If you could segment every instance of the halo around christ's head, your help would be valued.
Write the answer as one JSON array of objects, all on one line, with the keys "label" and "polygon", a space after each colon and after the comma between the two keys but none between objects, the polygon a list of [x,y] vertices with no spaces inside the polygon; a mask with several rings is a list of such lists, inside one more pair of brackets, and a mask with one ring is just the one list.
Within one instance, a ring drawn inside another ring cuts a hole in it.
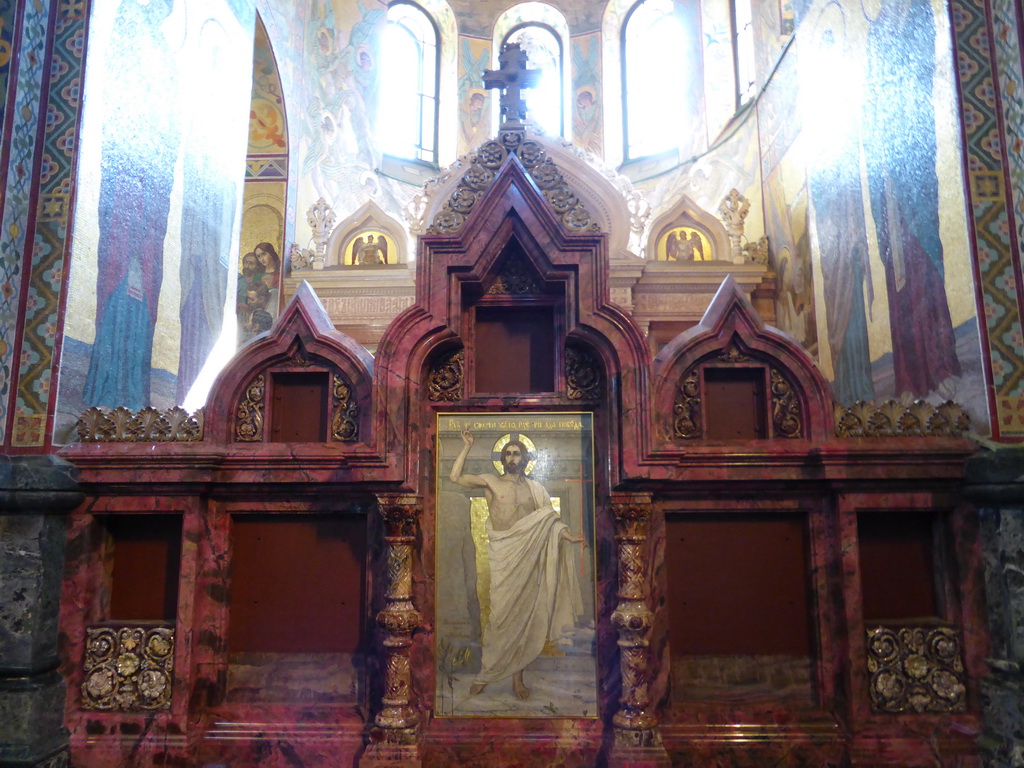
[{"label": "halo around christ's head", "polygon": [[507,444],[515,440],[520,441],[527,448],[531,455],[531,460],[527,463],[524,474],[529,475],[534,469],[536,462],[536,447],[533,441],[527,436],[521,433],[507,433],[497,439],[492,449],[492,462],[499,475],[504,475],[505,469],[501,459],[501,454]]}]

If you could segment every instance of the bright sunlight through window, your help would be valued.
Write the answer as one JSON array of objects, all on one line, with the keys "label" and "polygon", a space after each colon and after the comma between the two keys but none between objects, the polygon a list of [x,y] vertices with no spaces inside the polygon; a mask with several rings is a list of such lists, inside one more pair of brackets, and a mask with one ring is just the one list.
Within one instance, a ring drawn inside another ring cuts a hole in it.
[{"label": "bright sunlight through window", "polygon": [[624,26],[624,105],[627,160],[660,153],[677,147],[686,129],[684,122],[689,112],[700,105],[686,105],[671,86],[683,77],[679,61],[674,54],[685,41],[685,33],[671,0],[646,0],[633,7]]}]

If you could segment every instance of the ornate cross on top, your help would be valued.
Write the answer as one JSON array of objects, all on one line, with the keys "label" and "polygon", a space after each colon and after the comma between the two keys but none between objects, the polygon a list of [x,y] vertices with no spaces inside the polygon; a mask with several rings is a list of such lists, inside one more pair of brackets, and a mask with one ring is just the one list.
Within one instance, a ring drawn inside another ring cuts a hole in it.
[{"label": "ornate cross on top", "polygon": [[496,70],[484,70],[484,87],[490,89],[499,88],[503,90],[500,97],[501,115],[501,128],[518,127],[527,115],[526,104],[521,95],[521,89],[537,87],[541,74],[540,70],[526,69],[528,58],[518,43],[510,43],[503,46],[499,59],[500,68]]}]

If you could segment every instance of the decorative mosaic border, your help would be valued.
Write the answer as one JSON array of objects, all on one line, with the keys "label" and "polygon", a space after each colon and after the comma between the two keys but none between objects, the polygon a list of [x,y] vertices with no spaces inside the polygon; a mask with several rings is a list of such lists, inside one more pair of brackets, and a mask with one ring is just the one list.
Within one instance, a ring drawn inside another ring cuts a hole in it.
[{"label": "decorative mosaic border", "polygon": [[1021,326],[1021,313],[1010,236],[1010,214],[1004,194],[1006,176],[1002,158],[998,106],[994,77],[995,67],[984,0],[953,0],[950,5],[953,31],[969,181],[968,199],[973,221],[982,303],[979,313],[984,316],[984,337],[987,341],[986,352],[991,362],[991,383],[995,396],[995,410],[992,421],[996,434],[1024,433],[1024,420],[1015,417],[1014,401],[1024,395],[1024,337]]},{"label": "decorative mosaic border", "polygon": [[12,53],[14,40],[14,22],[16,14],[16,3],[12,0],[0,0],[0,94],[5,98],[0,106],[0,147],[3,147],[3,131],[5,120],[8,92],[10,81],[11,63],[13,59]]},{"label": "decorative mosaic border", "polygon": [[31,261],[25,256],[26,244],[34,242],[28,236],[34,178],[32,170],[36,159],[38,127],[42,117],[40,99],[45,76],[47,31],[52,4],[47,0],[25,4],[21,30],[22,36],[17,54],[18,62],[16,93],[12,103],[13,117],[10,138],[10,154],[6,171],[6,195],[4,199],[0,233],[0,439],[6,441],[8,416],[10,411],[14,371],[20,356],[16,352],[19,313],[28,299],[22,296],[24,263]]},{"label": "decorative mosaic border", "polygon": [[23,338],[19,355],[20,362],[11,445],[22,447],[41,447],[47,443],[46,424],[55,389],[53,378],[58,328],[60,324],[60,298],[65,282],[69,223],[84,62],[87,4],[84,0],[60,0],[57,10],[39,183],[39,192],[28,289],[26,293]]}]

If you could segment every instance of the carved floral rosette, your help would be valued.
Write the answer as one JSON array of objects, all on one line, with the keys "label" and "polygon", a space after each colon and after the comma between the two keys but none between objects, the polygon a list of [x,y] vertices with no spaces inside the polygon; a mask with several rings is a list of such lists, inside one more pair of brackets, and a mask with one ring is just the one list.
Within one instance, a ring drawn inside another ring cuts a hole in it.
[{"label": "carved floral rosette", "polygon": [[651,509],[651,497],[640,495],[619,495],[612,498],[612,511],[615,519],[618,550],[618,602],[611,619],[619,634],[620,665],[622,685],[619,710],[613,717],[616,745],[628,747],[646,747],[660,745],[661,741],[656,718],[650,703],[648,685],[649,635],[654,616],[647,605],[648,591],[645,574],[645,549]]},{"label": "carved floral rosette", "polygon": [[836,436],[841,437],[912,437],[919,436],[942,437],[962,437],[970,428],[970,419],[963,407],[949,400],[936,407],[922,400],[906,403],[895,400],[889,400],[879,404],[860,401],[849,407],[836,404],[834,410]]},{"label": "carved floral rosette", "polygon": [[869,686],[872,710],[877,713],[952,713],[966,711],[965,675],[961,655],[961,643],[956,629],[945,626],[924,626],[890,627],[880,626],[866,629],[867,666],[870,676]]},{"label": "carved floral rosette", "polygon": [[131,712],[165,710],[170,708],[172,689],[175,631],[172,626],[134,625],[102,625],[87,628],[86,654],[83,662],[84,678],[81,691],[81,705],[83,709],[94,710]]},{"label": "carved floral rosette", "polygon": [[76,427],[80,442],[190,442],[201,441],[203,437],[203,412],[201,408],[191,415],[178,406],[163,411],[149,407],[136,412],[124,407],[113,409],[93,407],[84,412],[79,418]]},{"label": "carved floral rosette", "polygon": [[412,568],[417,520],[420,513],[419,497],[402,495],[379,495],[378,500],[380,513],[386,528],[385,536],[387,569],[385,591],[386,606],[377,614],[376,621],[383,631],[383,644],[386,656],[384,693],[382,699],[382,708],[374,720],[381,742],[400,745],[414,743],[416,739],[416,728],[419,722],[419,712],[412,700],[411,670],[409,657],[413,632],[420,626],[421,618],[412,601]]}]

